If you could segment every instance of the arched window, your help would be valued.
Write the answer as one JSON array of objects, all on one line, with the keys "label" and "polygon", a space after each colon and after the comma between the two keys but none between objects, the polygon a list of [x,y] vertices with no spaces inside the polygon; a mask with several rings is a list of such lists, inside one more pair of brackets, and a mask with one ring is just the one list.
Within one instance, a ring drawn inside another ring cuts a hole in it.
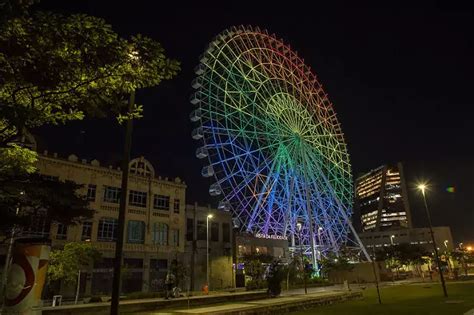
[{"label": "arched window", "polygon": [[134,159],[130,161],[129,166],[129,170],[130,174],[133,174],[138,176],[149,177],[153,178],[155,176],[155,172],[153,167],[149,161],[147,161],[144,157],[140,157]]}]

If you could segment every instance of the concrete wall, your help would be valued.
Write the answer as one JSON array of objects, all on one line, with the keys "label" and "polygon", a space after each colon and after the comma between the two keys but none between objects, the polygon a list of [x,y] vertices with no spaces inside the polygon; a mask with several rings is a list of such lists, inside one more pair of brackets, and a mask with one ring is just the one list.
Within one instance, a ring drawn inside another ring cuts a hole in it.
[{"label": "concrete wall", "polygon": [[[328,277],[330,282],[335,283],[342,283],[346,280],[350,283],[371,283],[375,282],[374,269],[372,263],[365,262],[363,263],[354,264],[354,268],[350,271],[330,271]],[[375,262],[375,271],[379,281],[381,274],[388,272],[387,271],[384,266],[384,262]]]},{"label": "concrete wall", "polygon": [[[206,222],[207,216],[212,213],[212,217],[209,221],[209,286],[210,290],[218,290],[234,287],[232,246],[233,239],[232,226],[232,218],[230,213],[212,208],[209,206],[200,206],[195,204],[193,205],[186,205],[186,219],[193,220],[192,235],[187,232],[187,236],[192,237],[186,241],[184,259],[188,268],[190,277],[193,277],[193,286],[192,290],[199,291],[206,282],[207,258],[206,252],[207,248],[207,244],[205,239],[198,240],[197,234],[198,232],[197,221]],[[212,223],[217,223],[219,228],[218,239],[213,241],[211,235],[212,234],[211,227]],[[224,231],[223,226],[225,223],[229,228],[228,233],[229,241],[224,241]]]}]

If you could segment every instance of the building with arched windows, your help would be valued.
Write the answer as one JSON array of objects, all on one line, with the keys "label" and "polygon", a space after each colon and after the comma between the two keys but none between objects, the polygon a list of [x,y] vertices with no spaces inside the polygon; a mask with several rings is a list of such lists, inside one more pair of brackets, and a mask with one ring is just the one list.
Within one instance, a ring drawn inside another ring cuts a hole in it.
[{"label": "building with arched windows", "polygon": [[[122,289],[124,293],[138,291],[158,291],[162,289],[165,275],[172,261],[184,254],[185,212],[185,196],[186,184],[179,178],[162,178],[156,174],[152,164],[142,157],[129,161],[129,177],[124,246],[124,267]],[[67,242],[91,242],[102,254],[102,259],[82,272],[81,285],[81,295],[110,294],[112,285],[112,272],[118,228],[119,201],[123,194],[121,190],[121,169],[110,166],[102,166],[98,160],[87,161],[72,154],[66,159],[58,158],[56,154],[52,156],[45,153],[39,156],[37,167],[41,174],[54,180],[68,180],[85,185],[82,192],[90,202],[90,207],[96,211],[93,219],[76,226],[57,225],[37,227],[35,231],[43,236],[49,236],[53,242],[53,247],[60,248]],[[61,291],[66,295],[74,293],[74,288],[63,287]]]}]

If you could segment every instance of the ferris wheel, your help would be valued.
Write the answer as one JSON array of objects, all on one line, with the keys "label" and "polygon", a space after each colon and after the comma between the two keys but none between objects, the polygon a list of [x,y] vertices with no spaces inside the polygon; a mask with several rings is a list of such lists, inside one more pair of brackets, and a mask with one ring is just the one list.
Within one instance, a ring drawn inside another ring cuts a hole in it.
[{"label": "ferris wheel", "polygon": [[207,161],[201,172],[203,176],[215,179],[208,190],[211,195],[220,198],[221,205],[230,209],[241,230],[257,234],[288,237],[293,245],[305,246],[314,259],[330,252],[336,253],[356,236],[355,244],[360,247],[370,261],[350,222],[353,188],[349,157],[341,128],[332,105],[313,72],[291,48],[276,36],[258,28],[238,26],[226,30],[214,38],[200,58],[200,63],[195,70],[197,76],[192,84],[195,91],[190,100],[195,107],[189,118],[197,125],[192,134],[193,138],[200,141],[201,145],[196,152],[197,157]]}]

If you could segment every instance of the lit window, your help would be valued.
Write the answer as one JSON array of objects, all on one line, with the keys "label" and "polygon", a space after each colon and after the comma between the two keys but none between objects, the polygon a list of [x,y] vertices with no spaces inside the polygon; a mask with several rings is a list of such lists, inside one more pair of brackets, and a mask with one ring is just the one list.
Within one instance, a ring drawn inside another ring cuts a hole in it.
[{"label": "lit window", "polygon": [[179,245],[179,229],[173,229],[171,230],[172,238],[172,246],[178,247]]},{"label": "lit window", "polygon": [[154,195],[154,209],[165,210],[169,210],[170,197],[169,196],[159,195]]},{"label": "lit window", "polygon": [[257,246],[255,249],[256,253],[261,254],[267,254],[268,252],[268,251],[267,247],[261,246]]},{"label": "lit window", "polygon": [[117,237],[117,233],[118,225],[117,220],[113,218],[103,218],[99,220],[98,235],[98,241],[106,241],[111,242],[116,241]]},{"label": "lit window", "polygon": [[121,193],[121,189],[117,187],[108,186],[104,186],[104,197],[103,201],[105,202],[114,203],[119,203]]},{"label": "lit window", "polygon": [[144,243],[145,227],[145,223],[142,221],[137,221],[131,220],[129,221],[128,222],[128,242],[131,243],[135,243],[142,244]]},{"label": "lit window", "polygon": [[57,227],[57,232],[56,239],[61,240],[66,240],[67,238],[67,236],[68,226],[64,224],[58,224]]},{"label": "lit window", "polygon": [[87,196],[87,200],[93,202],[95,202],[96,196],[97,186],[92,184],[90,184],[88,185]]},{"label": "lit window", "polygon": [[91,239],[92,231],[92,222],[84,222],[82,228],[82,240],[89,240]]},{"label": "lit window", "polygon": [[153,226],[152,240],[155,244],[162,245],[168,245],[168,225],[164,223],[158,222],[160,223],[154,223]]},{"label": "lit window", "polygon": [[48,224],[49,220],[48,221],[45,213],[41,213],[36,215],[32,215],[29,217],[30,221],[30,225],[29,225],[27,230],[23,231],[24,236],[25,235],[41,237],[49,237],[50,229],[50,224]]},{"label": "lit window", "polygon": [[146,207],[147,203],[147,193],[145,192],[130,190],[129,195],[129,205],[141,207]]},{"label": "lit window", "polygon": [[243,245],[239,245],[238,248],[238,252],[239,256],[246,255],[244,254],[249,254],[250,252],[250,247],[248,246]]}]

